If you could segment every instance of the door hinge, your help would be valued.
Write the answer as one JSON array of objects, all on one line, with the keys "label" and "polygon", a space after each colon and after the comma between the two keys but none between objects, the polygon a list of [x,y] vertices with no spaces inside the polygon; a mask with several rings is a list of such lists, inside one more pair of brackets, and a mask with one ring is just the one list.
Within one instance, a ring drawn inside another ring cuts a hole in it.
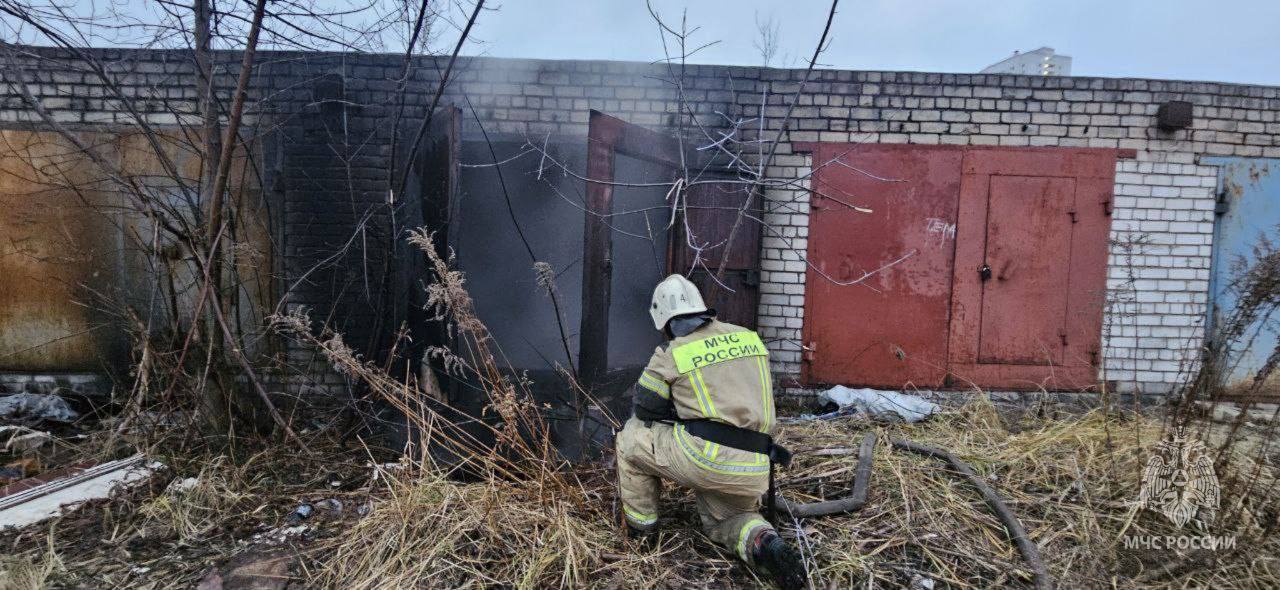
[{"label": "door hinge", "polygon": [[1112,200],[1109,198],[1102,201],[1101,204],[1104,211],[1104,215],[1108,217],[1112,215],[1113,207]]},{"label": "door hinge", "polygon": [[806,362],[811,362],[814,360],[817,347],[817,343],[812,341],[805,344],[801,359]]}]

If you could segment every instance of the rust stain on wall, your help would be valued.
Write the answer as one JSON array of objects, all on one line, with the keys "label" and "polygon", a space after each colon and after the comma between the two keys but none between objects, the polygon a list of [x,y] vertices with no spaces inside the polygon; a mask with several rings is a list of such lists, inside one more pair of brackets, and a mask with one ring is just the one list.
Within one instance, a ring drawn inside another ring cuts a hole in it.
[{"label": "rust stain on wall", "polygon": [[101,328],[106,319],[76,300],[85,287],[101,288],[105,281],[104,272],[116,267],[110,259],[112,229],[103,217],[92,212],[95,206],[106,205],[98,191],[85,191],[79,194],[65,188],[65,184],[91,184],[87,169],[67,146],[49,134],[14,131],[0,132],[4,150],[0,154],[0,234],[4,243],[0,247],[0,366],[10,370],[90,369],[97,365],[99,350],[111,355],[119,352]]},{"label": "rust stain on wall", "polygon": [[[179,301],[179,315],[188,314],[195,294],[192,272],[179,271],[172,282],[155,273],[157,259],[146,252],[155,235],[151,224],[110,181],[106,172],[55,132],[0,130],[0,263],[0,371],[53,372],[100,370],[126,360],[129,344],[117,321],[126,304],[145,311],[152,302]],[[83,133],[78,136],[120,172],[161,193],[175,184],[146,138],[136,134]],[[269,301],[270,265],[270,235],[266,225],[246,220],[245,243],[232,245],[235,252],[252,252],[257,265],[241,264],[252,285],[263,287],[254,299]],[[162,149],[193,187],[199,177],[200,160],[190,140],[176,133],[160,137]],[[243,187],[235,198],[256,198],[260,193],[254,184],[235,177],[232,186]],[[181,249],[170,249],[171,266],[189,266]]]}]

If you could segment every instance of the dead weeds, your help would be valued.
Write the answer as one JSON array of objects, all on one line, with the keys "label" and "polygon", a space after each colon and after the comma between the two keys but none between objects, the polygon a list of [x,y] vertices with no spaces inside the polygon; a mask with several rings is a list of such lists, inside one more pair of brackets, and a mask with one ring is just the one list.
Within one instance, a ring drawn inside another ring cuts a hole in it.
[{"label": "dead weeds", "polygon": [[[556,485],[540,478],[454,481],[429,468],[372,469],[363,450],[328,448],[323,463],[277,447],[235,462],[225,455],[187,463],[173,461],[167,476],[107,501],[90,504],[58,519],[1,536],[9,555],[0,566],[1,588],[72,587],[190,587],[211,567],[248,550],[286,550],[298,557],[291,571],[293,587],[358,588],[405,587],[573,587],[620,588],[753,587],[760,584],[746,568],[702,537],[687,494],[669,488],[662,534],[649,546],[620,537],[611,470],[598,466],[556,472]],[[1030,573],[975,490],[936,461],[889,449],[889,438],[907,438],[947,449],[972,464],[1009,503],[1040,547],[1059,588],[1144,587],[1269,588],[1280,584],[1280,548],[1274,540],[1258,540],[1266,518],[1274,518],[1274,493],[1268,485],[1239,496],[1224,488],[1224,505],[1240,506],[1247,515],[1212,533],[1238,536],[1237,547],[1206,559],[1196,553],[1125,547],[1125,536],[1182,534],[1161,515],[1137,508],[1140,471],[1163,428],[1157,420],[1092,413],[1060,420],[1026,419],[1011,429],[989,403],[976,402],[923,424],[884,426],[848,419],[785,425],[785,439],[800,451],[796,466],[782,474],[782,489],[793,499],[835,498],[848,492],[857,456],[812,453],[816,450],[850,446],[870,427],[880,433],[868,505],[855,514],[782,523],[784,534],[804,546],[816,587],[902,587],[932,579],[938,588],[1028,587]],[[299,504],[339,499],[338,511],[319,510],[298,523],[288,517]],[[1184,561],[1193,565],[1184,571],[1161,569]],[[1240,456],[1240,472],[1256,467]]]},{"label": "dead weeds", "polygon": [[[431,261],[436,281],[428,288],[433,310],[455,336],[451,347],[428,350],[453,376],[473,381],[495,419],[489,443],[458,429],[422,389],[353,354],[337,334],[322,327],[316,334],[304,313],[272,317],[272,328],[315,347],[334,368],[401,412],[422,438],[394,465],[326,429],[304,434],[309,451],[246,437],[221,447],[148,445],[149,455],[170,468],[150,482],[38,525],[0,533],[0,588],[191,587],[216,565],[258,554],[290,556],[287,568],[273,561],[271,572],[286,571],[292,587],[305,588],[729,588],[761,586],[750,570],[701,535],[689,493],[669,487],[659,535],[644,544],[622,537],[612,469],[606,464],[569,466],[556,455],[541,410],[520,380],[509,380],[499,349],[473,311],[463,277],[429,247],[430,235],[414,236]],[[1280,588],[1280,544],[1275,539],[1278,497],[1272,432],[1250,433],[1204,423],[1198,433],[1211,446],[1231,453],[1219,461],[1223,506],[1210,534],[1235,538],[1235,547],[1212,552],[1126,546],[1126,538],[1193,534],[1138,506],[1141,472],[1165,426],[1156,418],[1102,411],[1058,417],[1003,414],[981,395],[972,402],[916,425],[878,425],[850,418],[785,424],[781,438],[798,453],[795,466],[780,473],[781,491],[800,501],[841,498],[852,486],[857,454],[831,450],[854,447],[868,429],[879,434],[868,501],[856,514],[780,522],[783,535],[797,542],[808,559],[814,588],[965,588],[1030,587],[1031,573],[973,485],[935,460],[891,449],[891,439],[907,439],[945,449],[973,466],[1021,519],[1060,588],[1147,587]],[[446,445],[463,467],[432,462],[435,445]],[[1239,444],[1219,445],[1226,428]],[[465,471],[470,481],[450,478]]]}]

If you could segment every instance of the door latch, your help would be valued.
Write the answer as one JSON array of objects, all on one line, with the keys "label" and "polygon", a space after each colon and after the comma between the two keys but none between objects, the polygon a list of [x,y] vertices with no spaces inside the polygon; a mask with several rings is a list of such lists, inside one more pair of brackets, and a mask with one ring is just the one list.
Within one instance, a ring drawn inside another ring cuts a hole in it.
[{"label": "door latch", "polygon": [[985,282],[992,277],[992,270],[988,264],[984,263],[978,268],[978,272],[981,280]]},{"label": "door latch", "polygon": [[751,287],[759,286],[760,282],[760,271],[753,269],[748,269],[743,271],[743,285]]}]

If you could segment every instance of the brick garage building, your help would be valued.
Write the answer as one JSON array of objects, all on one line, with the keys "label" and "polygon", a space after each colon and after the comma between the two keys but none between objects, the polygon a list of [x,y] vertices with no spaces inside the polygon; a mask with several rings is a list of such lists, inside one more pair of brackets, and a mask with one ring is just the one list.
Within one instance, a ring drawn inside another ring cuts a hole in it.
[{"label": "brick garage building", "polygon": [[[819,348],[805,357],[806,287],[814,272],[809,266],[813,155],[814,144],[953,146],[1021,148],[1090,148],[1116,151],[1104,293],[1099,375],[1128,391],[1167,393],[1194,360],[1203,337],[1209,295],[1218,169],[1206,157],[1280,158],[1280,90],[1270,87],[1152,80],[823,70],[804,85],[768,176],[796,180],[794,190],[770,190],[765,196],[760,257],[758,325],[771,346],[774,377],[795,393],[807,392],[804,364],[816,356],[852,352]],[[278,266],[290,305],[304,306],[354,332],[368,323],[366,289],[360,283],[360,266],[385,260],[387,249],[371,239],[314,271],[363,222],[375,235],[391,181],[385,170],[393,141],[389,121],[401,66],[399,56],[266,52],[253,82],[250,131],[263,147],[264,190],[276,204]],[[585,147],[591,109],[638,125],[670,133],[681,111],[666,67],[627,63],[476,58],[464,60],[443,101],[462,106],[461,140],[479,142],[482,129],[514,151],[525,142]],[[97,128],[134,125],[139,116],[158,126],[173,125],[197,112],[190,55],[179,51],[91,50],[114,73],[121,95],[151,106],[133,114],[122,108],[120,97],[73,57],[52,49],[26,48],[4,75],[21,75],[49,112],[71,126]],[[718,112],[761,118],[766,139],[774,137],[806,75],[805,71],[693,65],[686,72],[685,99],[702,122],[715,125]],[[442,63],[416,60],[406,94],[406,126],[420,121]],[[1169,100],[1192,103],[1194,119],[1188,129],[1161,131],[1156,124],[1157,109]],[[28,127],[39,119],[11,87],[0,112],[0,125]],[[565,153],[566,161],[583,162],[580,154]],[[235,65],[237,56],[224,55],[220,62]]]}]

